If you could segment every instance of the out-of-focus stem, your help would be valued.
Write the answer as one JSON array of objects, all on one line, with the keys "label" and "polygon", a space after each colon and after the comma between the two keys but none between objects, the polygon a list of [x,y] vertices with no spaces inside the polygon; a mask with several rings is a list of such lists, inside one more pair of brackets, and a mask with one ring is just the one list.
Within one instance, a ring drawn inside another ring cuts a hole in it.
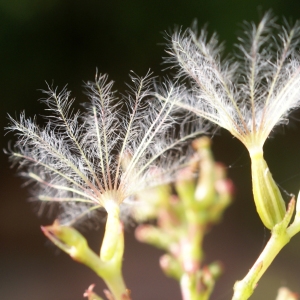
[{"label": "out-of-focus stem", "polygon": [[202,259],[202,244],[204,232],[200,225],[195,222],[188,225],[187,238],[182,239],[182,252],[181,254],[182,258],[183,270],[184,272],[181,277],[180,282],[181,289],[182,295],[183,300],[202,300],[202,293],[198,290],[197,273],[199,273]]}]

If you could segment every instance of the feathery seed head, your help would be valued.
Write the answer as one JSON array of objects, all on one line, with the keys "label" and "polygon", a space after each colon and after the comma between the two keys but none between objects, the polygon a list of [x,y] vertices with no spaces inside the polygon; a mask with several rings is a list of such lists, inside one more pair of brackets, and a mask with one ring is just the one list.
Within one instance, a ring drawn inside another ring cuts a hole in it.
[{"label": "feathery seed head", "polygon": [[[70,92],[65,88],[60,92],[51,87],[45,92],[46,98],[42,100],[48,107],[49,116],[46,117],[47,123],[43,128],[38,125],[35,119],[25,118],[24,112],[20,117],[20,121],[10,117],[11,124],[7,129],[15,134],[18,138],[15,149],[10,151],[11,159],[14,163],[18,162],[21,168],[25,170],[23,174],[32,182],[36,182],[36,197],[43,202],[58,203],[61,209],[60,223],[72,224],[82,217],[87,216],[93,211],[103,207],[106,211],[110,211],[112,202],[118,205],[122,203],[128,203],[127,199],[146,186],[157,184],[171,176],[174,171],[185,158],[179,151],[182,145],[196,134],[186,135],[184,128],[192,125],[183,118],[179,119],[175,118],[177,111],[172,109],[173,105],[171,99],[178,97],[179,89],[173,86],[160,91],[168,101],[160,102],[149,89],[152,80],[149,73],[143,78],[132,76],[133,86],[129,86],[130,91],[121,99],[117,99],[116,94],[112,89],[113,82],[108,80],[107,75],[96,75],[95,82],[87,82],[86,87],[86,93],[90,102],[84,105],[85,111],[73,113],[71,109],[74,99],[70,99]],[[151,171],[153,167],[162,169],[164,176],[154,177]],[[174,128],[174,124],[178,125],[179,135]]]},{"label": "feathery seed head", "polygon": [[176,99],[174,104],[207,119],[216,124],[228,130],[245,145],[250,154],[252,166],[252,178],[254,199],[258,213],[265,226],[270,229],[283,220],[286,210],[285,203],[263,157],[263,144],[275,126],[287,122],[288,113],[300,106],[300,58],[299,54],[300,36],[300,23],[296,22],[294,26],[290,26],[285,22],[278,34],[274,34],[278,27],[271,13],[267,13],[258,25],[246,24],[245,37],[239,39],[240,43],[238,47],[240,53],[235,57],[222,61],[223,45],[218,42],[217,34],[213,34],[209,40],[205,28],[201,31],[199,37],[196,31],[189,29],[184,32],[175,33],[172,38],[172,43],[168,52],[172,55],[167,61],[179,66],[178,78],[190,79],[190,89],[184,88],[180,98]]},{"label": "feathery seed head", "polygon": [[274,31],[279,27],[270,13],[267,13],[258,25],[246,24],[245,37],[239,38],[240,43],[238,47],[240,53],[234,58],[222,60],[223,50],[223,45],[219,43],[217,35],[213,34],[209,39],[205,28],[201,31],[199,37],[195,30],[188,29],[184,32],[178,32],[173,35],[169,52],[171,56],[167,61],[179,66],[178,77],[190,79],[191,87],[182,98],[176,101],[178,105],[195,113],[228,130],[236,137],[244,143],[250,153],[261,151],[265,141],[275,126],[287,122],[287,116],[290,111],[300,106],[300,67],[299,48],[300,26],[298,21],[293,26],[289,26],[286,21],[277,35]]}]

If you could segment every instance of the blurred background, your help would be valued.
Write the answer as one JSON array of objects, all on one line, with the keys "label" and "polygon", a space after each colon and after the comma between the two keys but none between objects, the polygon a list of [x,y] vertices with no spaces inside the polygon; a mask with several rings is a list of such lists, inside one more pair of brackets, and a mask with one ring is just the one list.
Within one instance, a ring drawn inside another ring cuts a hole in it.
[{"label": "blurred background", "polygon": [[[102,73],[108,73],[111,79],[116,81],[115,88],[121,92],[125,90],[125,82],[129,80],[128,74],[131,69],[142,76],[151,68],[157,76],[167,75],[169,71],[163,71],[162,58],[164,54],[164,31],[171,32],[175,26],[189,27],[196,18],[200,27],[207,23],[210,32],[217,31],[226,44],[228,52],[232,49],[243,20],[258,21],[266,10],[272,9],[277,16],[295,20],[300,18],[300,0],[188,0],[184,1],[170,0],[118,0],[105,1],[97,0],[0,0],[0,107],[1,149],[6,148],[13,135],[4,135],[4,128],[7,124],[7,113],[15,117],[24,109],[28,117],[42,113],[43,106],[36,101],[43,95],[38,89],[46,89],[45,81],[61,87],[67,83],[79,103],[86,100],[82,92],[83,81],[93,80],[96,68]],[[10,168],[7,157],[1,152],[0,227],[0,299],[19,300],[83,300],[83,292],[92,283],[96,283],[96,291],[100,294],[105,285],[89,269],[72,261],[69,257],[52,246],[41,233],[40,226],[49,224],[49,219],[37,217],[34,205],[27,201],[29,194],[16,174],[16,170]],[[214,156],[228,167],[228,174],[235,184],[234,202],[226,213],[222,224],[213,228],[205,242],[205,263],[220,259],[224,263],[225,272],[218,282],[213,296],[214,300],[231,299],[233,283],[245,275],[269,238],[269,234],[257,217],[251,195],[250,162],[246,149],[225,131],[220,131],[213,139]],[[124,261],[124,276],[134,300],[172,299],[179,300],[181,296],[176,282],[164,277],[158,265],[161,252],[135,241],[133,235],[134,228],[128,228],[126,234],[126,249]],[[287,127],[278,129],[276,135],[267,141],[265,148],[265,156],[275,180],[289,193],[297,194],[300,186],[300,122],[296,111]],[[300,294],[300,233],[282,252],[260,282],[252,299],[274,299],[278,287],[285,285]],[[101,226],[85,234],[94,249],[98,249],[102,234]]]}]

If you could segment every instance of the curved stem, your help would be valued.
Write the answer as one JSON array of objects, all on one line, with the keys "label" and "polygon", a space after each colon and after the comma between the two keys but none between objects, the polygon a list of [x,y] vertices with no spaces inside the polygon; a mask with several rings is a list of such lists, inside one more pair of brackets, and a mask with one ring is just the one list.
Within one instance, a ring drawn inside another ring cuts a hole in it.
[{"label": "curved stem", "polygon": [[105,229],[105,233],[100,252],[100,259],[104,262],[106,266],[105,271],[101,270],[98,270],[97,274],[104,280],[113,296],[114,296],[114,300],[122,300],[126,294],[126,287],[123,279],[122,272],[122,264],[124,249],[124,243],[123,226],[119,218],[119,207],[117,203],[112,200],[108,200],[105,205],[108,215]]},{"label": "curved stem", "polygon": [[120,300],[124,299],[123,297],[126,293],[126,287],[124,282],[123,277],[121,273],[121,270],[116,271],[118,272],[111,272],[111,274],[106,274],[106,276],[102,278],[106,284],[110,291],[114,297],[114,300]]},{"label": "curved stem", "polygon": [[[293,197],[289,204],[287,212],[284,218],[281,223],[275,225],[272,231],[271,237],[264,249],[252,267],[247,274],[241,281],[237,281],[234,286],[234,294],[232,300],[247,300],[252,294],[259,280],[271,264],[277,255],[281,250],[290,240],[292,236],[290,234],[288,228],[289,223],[293,214],[295,205],[295,200]],[[290,227],[294,226],[292,224]]]}]

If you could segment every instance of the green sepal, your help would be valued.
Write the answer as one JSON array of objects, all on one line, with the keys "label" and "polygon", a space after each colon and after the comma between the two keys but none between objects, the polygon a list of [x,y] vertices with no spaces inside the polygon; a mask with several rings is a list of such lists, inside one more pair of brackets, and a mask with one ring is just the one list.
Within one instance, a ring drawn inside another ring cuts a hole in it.
[{"label": "green sepal", "polygon": [[58,224],[58,221],[54,221],[53,225],[47,226],[42,226],[41,228],[44,234],[58,247],[65,252],[70,255],[71,258],[77,261],[86,265],[99,274],[99,270],[104,270],[105,266],[98,256],[90,249],[85,238],[75,229],[71,227]]},{"label": "green sepal", "polygon": [[107,212],[107,219],[105,228],[105,232],[103,240],[100,251],[100,257],[102,261],[110,261],[115,254],[120,239],[123,232],[122,225],[119,218],[120,211],[118,203],[112,200],[105,201],[105,208]]},{"label": "green sepal", "polygon": [[282,221],[285,215],[286,211],[285,203],[282,197],[278,187],[275,182],[269,170],[268,166],[263,157],[262,151],[258,152],[252,153],[251,157],[252,167],[251,166],[252,174],[253,194],[256,207],[259,216],[263,223],[268,229],[272,229],[274,226]]}]

